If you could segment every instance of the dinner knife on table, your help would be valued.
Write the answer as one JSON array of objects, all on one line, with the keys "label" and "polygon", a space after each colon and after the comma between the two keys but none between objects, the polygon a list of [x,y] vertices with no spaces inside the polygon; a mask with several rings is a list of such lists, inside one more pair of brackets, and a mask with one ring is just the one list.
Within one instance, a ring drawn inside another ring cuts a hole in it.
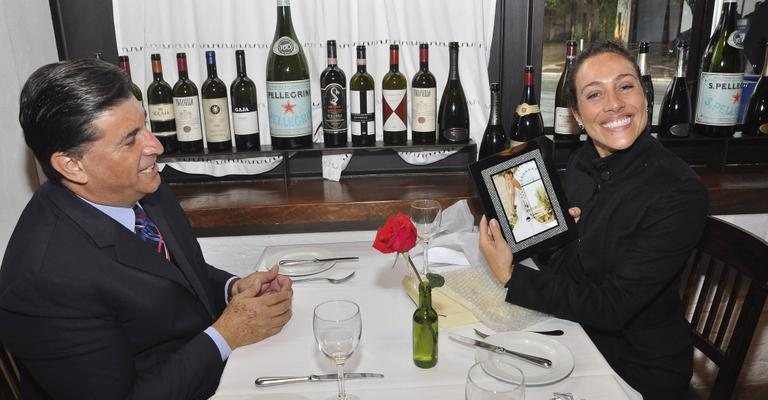
[{"label": "dinner knife on table", "polygon": [[353,260],[357,260],[360,258],[356,256],[346,256],[342,257],[317,258],[305,259],[285,259],[278,261],[278,265],[283,266],[290,266],[316,263],[336,261]]},{"label": "dinner knife on table", "polygon": [[545,368],[551,368],[552,364],[551,360],[536,356],[510,350],[503,347],[495,345],[482,341],[459,335],[453,334],[448,336],[455,341],[465,344],[467,344],[482,348],[499,354],[503,354],[511,356],[538,366]]},{"label": "dinner knife on table", "polygon": [[[255,385],[258,387],[262,387],[283,384],[301,382],[333,381],[338,380],[338,374],[314,374],[306,376],[284,376],[260,377],[255,380]],[[384,375],[379,373],[344,373],[344,378],[347,379],[370,378],[384,378]]]}]

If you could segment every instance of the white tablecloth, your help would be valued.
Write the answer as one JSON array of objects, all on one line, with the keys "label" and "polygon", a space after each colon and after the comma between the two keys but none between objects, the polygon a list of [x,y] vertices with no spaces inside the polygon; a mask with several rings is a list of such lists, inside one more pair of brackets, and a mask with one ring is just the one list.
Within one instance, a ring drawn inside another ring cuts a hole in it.
[{"label": "white tablecloth", "polygon": [[[372,237],[357,237],[366,242],[310,245],[329,249],[338,255],[354,255],[360,257],[359,261],[340,263],[321,275],[338,277],[356,271],[355,278],[338,285],[324,283],[298,283],[294,284],[293,317],[280,333],[261,342],[236,349],[229,358],[214,399],[226,400],[265,399],[323,399],[334,394],[337,388],[335,382],[309,382],[258,388],[254,384],[254,378],[262,376],[308,375],[314,373],[335,373],[335,365],[317,349],[312,332],[312,314],[314,306],[325,300],[346,299],[357,302],[361,308],[363,331],[359,347],[347,363],[345,372],[377,372],[385,375],[384,379],[360,379],[347,381],[347,390],[363,399],[463,399],[466,374],[474,359],[475,349],[449,340],[448,333],[454,332],[472,337],[472,326],[440,330],[438,365],[430,369],[420,369],[413,364],[411,350],[411,316],[415,307],[401,286],[401,278],[407,272],[403,263],[392,269],[394,254],[384,255],[371,248]],[[566,335],[554,338],[572,350],[576,367],[567,378],[553,384],[526,388],[526,399],[551,399],[553,392],[572,392],[575,399],[641,399],[640,395],[624,383],[610,367],[580,326],[572,322],[553,318],[537,324],[529,329],[563,329]],[[266,247],[265,255],[283,249]],[[241,273],[247,272],[244,266],[231,265]],[[257,265],[251,260],[247,265]],[[478,328],[488,329],[477,323]]]}]

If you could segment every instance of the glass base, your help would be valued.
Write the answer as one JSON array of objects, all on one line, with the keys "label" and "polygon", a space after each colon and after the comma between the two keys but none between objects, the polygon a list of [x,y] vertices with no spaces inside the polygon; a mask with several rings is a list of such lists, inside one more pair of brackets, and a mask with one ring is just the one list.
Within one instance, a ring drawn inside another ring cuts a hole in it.
[{"label": "glass base", "polygon": [[338,396],[338,394],[325,398],[325,400],[360,400],[360,398],[352,394],[348,393],[347,392],[346,397],[342,397]]}]

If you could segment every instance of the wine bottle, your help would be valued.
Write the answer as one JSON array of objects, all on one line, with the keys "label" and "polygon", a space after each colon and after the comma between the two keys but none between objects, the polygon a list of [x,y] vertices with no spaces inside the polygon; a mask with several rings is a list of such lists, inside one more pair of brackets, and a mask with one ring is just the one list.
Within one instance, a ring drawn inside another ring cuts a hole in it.
[{"label": "wine bottle", "polygon": [[350,81],[351,127],[352,141],[354,146],[373,146],[376,140],[375,123],[375,86],[373,78],[367,71],[366,58],[366,49],[364,45],[358,45],[356,49],[357,55],[357,71],[352,77]]},{"label": "wine bottle", "polygon": [[427,43],[421,43],[419,46],[420,69],[414,76],[411,83],[412,91],[412,140],[414,144],[433,144],[436,140],[436,110],[437,106],[436,97],[436,81],[434,76],[429,70],[429,48]]},{"label": "wine bottle", "polygon": [[134,96],[139,102],[143,102],[143,98],[142,93],[138,86],[132,81],[131,76],[131,71],[130,64],[128,56],[118,56],[118,65],[126,74],[131,82],[131,90]]},{"label": "wine bottle", "polygon": [[260,148],[260,136],[258,112],[258,104],[256,87],[254,83],[247,75],[244,50],[235,50],[237,76],[230,85],[230,91],[234,137],[237,150],[254,150]]},{"label": "wine bottle", "polygon": [[176,131],[179,144],[179,148],[182,153],[195,153],[203,151],[203,141],[201,121],[199,105],[198,90],[195,84],[189,79],[188,74],[186,55],[185,53],[177,53],[178,80],[173,87],[174,113],[176,117]]},{"label": "wine bottle", "polygon": [[177,138],[173,96],[171,87],[163,78],[161,59],[160,54],[151,54],[151,63],[153,76],[153,80],[148,87],[147,92],[147,100],[150,125],[151,130],[163,146],[164,154],[175,153],[178,149],[178,142]]},{"label": "wine bottle", "polygon": [[746,111],[743,135],[750,136],[763,136],[768,135],[768,40],[765,43],[765,55],[762,72],[761,76],[750,98]]},{"label": "wine bottle", "polygon": [[419,281],[418,292],[419,290],[419,306],[414,312],[412,319],[413,349],[413,360],[415,365],[421,368],[430,368],[436,366],[438,359],[438,316],[432,305],[431,292],[431,288],[428,281]]},{"label": "wine bottle", "polygon": [[677,46],[677,68],[675,77],[672,79],[668,87],[661,106],[658,135],[661,137],[688,137],[692,118],[691,102],[687,87],[686,78],[686,71],[688,48],[687,41],[680,41]]},{"label": "wine bottle", "polygon": [[527,65],[524,70],[524,87],[522,101],[516,108],[513,124],[513,129],[510,135],[511,144],[514,145],[518,143],[522,143],[543,135],[543,122],[536,96],[534,86],[534,69],[532,65]]},{"label": "wine bottle", "polygon": [[444,90],[442,96],[438,114],[438,123],[440,134],[439,142],[443,143],[468,143],[469,139],[470,120],[468,106],[459,75],[458,58],[459,47],[458,42],[449,42],[449,76]]},{"label": "wine bottle", "polygon": [[273,147],[277,149],[285,149],[305,147],[311,147],[313,129],[312,122],[311,93],[308,64],[303,51],[293,27],[291,17],[290,0],[277,0],[277,21],[274,38],[269,52],[266,70],[267,101],[271,142]]},{"label": "wine bottle", "polygon": [[383,139],[385,145],[401,145],[406,143],[407,139],[407,79],[399,70],[399,47],[396,43],[390,46],[390,70],[384,77],[382,81]]},{"label": "wine bottle", "polygon": [[489,120],[484,133],[479,152],[478,159],[482,159],[499,152],[509,147],[509,139],[506,134],[502,125],[501,114],[501,107],[500,84],[495,82],[490,84],[491,99]]},{"label": "wine bottle", "polygon": [[347,145],[347,130],[348,132],[347,112],[346,76],[337,64],[337,49],[335,40],[327,40],[327,66],[320,76],[320,80],[322,104],[323,128],[324,143],[326,147],[342,147]]},{"label": "wine bottle", "polygon": [[743,71],[741,52],[743,48],[742,35],[736,28],[737,8],[737,0],[724,0],[718,25],[711,38],[702,59],[698,90],[694,129],[698,133],[706,136],[725,137],[734,135],[737,122],[739,105],[742,87]]},{"label": "wine bottle", "polygon": [[566,43],[566,53],[564,69],[560,76],[556,89],[554,122],[554,139],[562,141],[579,141],[580,130],[570,109],[566,95],[566,85],[568,77],[571,73],[571,69],[576,55],[576,41],[569,39]]},{"label": "wine bottle", "polygon": [[208,150],[212,152],[228,151],[231,150],[231,133],[229,121],[229,107],[226,89],[226,86],[217,74],[215,51],[206,51],[206,63],[208,76],[201,86],[201,93],[203,109],[203,116],[205,127],[205,133]]},{"label": "wine bottle", "polygon": [[654,101],[654,93],[653,84],[647,60],[647,55],[649,50],[649,46],[648,42],[640,42],[639,47],[639,52],[637,61],[640,72],[640,81],[645,94],[647,105],[647,113],[646,132],[651,132]]}]

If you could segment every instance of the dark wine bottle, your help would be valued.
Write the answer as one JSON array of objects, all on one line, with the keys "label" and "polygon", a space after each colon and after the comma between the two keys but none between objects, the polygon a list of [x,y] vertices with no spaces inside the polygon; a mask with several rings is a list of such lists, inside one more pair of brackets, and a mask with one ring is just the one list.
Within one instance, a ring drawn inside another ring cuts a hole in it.
[{"label": "dark wine bottle", "polygon": [[362,45],[358,45],[356,49],[357,55],[357,72],[351,77],[350,84],[351,128],[352,142],[354,146],[371,146],[375,145],[376,138],[375,123],[375,84],[372,76],[367,72],[366,55],[366,48]]},{"label": "dark wine bottle", "polygon": [[559,141],[579,141],[580,130],[570,109],[566,95],[566,85],[576,54],[576,50],[577,42],[569,39],[566,43],[566,48],[565,65],[558,82],[556,90],[554,120],[554,138]]},{"label": "dark wine bottle", "polygon": [[170,85],[163,79],[162,67],[160,54],[151,54],[151,63],[153,76],[153,80],[148,87],[147,94],[148,111],[151,130],[163,146],[164,154],[169,154],[177,151],[178,147],[172,89]]},{"label": "dark wine bottle", "polygon": [[335,40],[327,40],[327,66],[320,76],[322,107],[324,145],[327,147],[342,147],[347,145],[347,133],[348,129],[347,108],[346,77],[343,71],[337,66],[337,49]]},{"label": "dark wine bottle", "polygon": [[245,151],[258,149],[260,146],[260,137],[257,93],[255,84],[247,75],[244,50],[235,50],[235,56],[236,60],[237,76],[230,85],[230,92],[233,122],[233,131],[237,150]]},{"label": "dark wine bottle", "polygon": [[390,46],[390,70],[385,75],[382,81],[383,140],[385,145],[402,145],[406,143],[407,139],[407,79],[399,70],[399,47],[396,43]]},{"label": "dark wine bottle", "polygon": [[132,81],[131,76],[131,71],[130,64],[128,56],[118,56],[118,65],[126,74],[131,81],[131,90],[134,96],[139,102],[143,102],[143,98],[142,93],[138,86]]},{"label": "dark wine bottle", "polygon": [[179,148],[182,153],[198,153],[203,151],[203,139],[199,103],[198,90],[195,84],[189,79],[188,74],[186,55],[185,53],[177,53],[178,80],[173,87],[174,113],[176,117],[176,131],[179,144]]},{"label": "dark wine bottle", "polygon": [[735,131],[742,88],[743,70],[741,52],[743,48],[742,39],[742,33],[736,28],[737,8],[737,0],[724,0],[718,25],[711,38],[702,59],[701,70],[699,79],[694,129],[698,133],[706,136],[721,137],[732,136]]},{"label": "dark wine bottle", "polygon": [[765,42],[765,55],[762,72],[761,76],[750,98],[746,111],[743,135],[750,136],[768,136],[768,41]]},{"label": "dark wine bottle", "polygon": [[419,47],[420,69],[414,76],[411,83],[412,91],[412,108],[411,112],[412,118],[412,142],[415,144],[433,144],[436,140],[436,110],[437,106],[436,97],[436,81],[434,76],[429,70],[429,48],[427,43],[421,43]]},{"label": "dark wine bottle", "polygon": [[511,145],[522,143],[543,135],[543,122],[536,96],[534,85],[534,70],[533,66],[529,65],[524,68],[524,88],[522,102],[516,107],[512,130],[510,134]]},{"label": "dark wine bottle", "polygon": [[201,92],[206,139],[208,150],[212,152],[228,151],[232,148],[231,141],[232,141],[229,120],[229,107],[226,89],[226,86],[217,74],[216,60],[214,51],[206,51],[206,63],[208,76],[201,86]]},{"label": "dark wine bottle", "polygon": [[490,91],[491,99],[489,120],[484,132],[478,156],[478,159],[482,159],[499,152],[509,147],[509,139],[506,134],[502,125],[501,114],[501,104],[500,87],[499,83],[490,83]]},{"label": "dark wine bottle", "polygon": [[449,73],[447,82],[442,95],[438,115],[438,124],[440,133],[439,142],[444,143],[468,143],[470,130],[470,119],[468,106],[459,75],[458,58],[459,47],[458,42],[449,42]]},{"label": "dark wine bottle", "polygon": [[639,52],[637,61],[640,72],[640,81],[644,91],[647,103],[647,115],[646,132],[650,132],[653,121],[654,91],[652,79],[648,65],[647,57],[649,50],[649,46],[648,42],[640,42],[639,47]]},{"label": "dark wine bottle", "polygon": [[308,63],[293,27],[291,17],[290,0],[277,0],[277,21],[274,38],[268,55],[266,71],[267,101],[271,142],[273,147],[277,149],[288,149],[312,146],[312,135],[313,131],[312,120],[311,92]]},{"label": "dark wine bottle", "polygon": [[688,48],[687,41],[680,41],[677,46],[677,69],[675,77],[673,78],[668,87],[661,106],[658,135],[661,137],[688,137],[692,119],[691,102],[687,87],[686,78],[686,72]]}]

